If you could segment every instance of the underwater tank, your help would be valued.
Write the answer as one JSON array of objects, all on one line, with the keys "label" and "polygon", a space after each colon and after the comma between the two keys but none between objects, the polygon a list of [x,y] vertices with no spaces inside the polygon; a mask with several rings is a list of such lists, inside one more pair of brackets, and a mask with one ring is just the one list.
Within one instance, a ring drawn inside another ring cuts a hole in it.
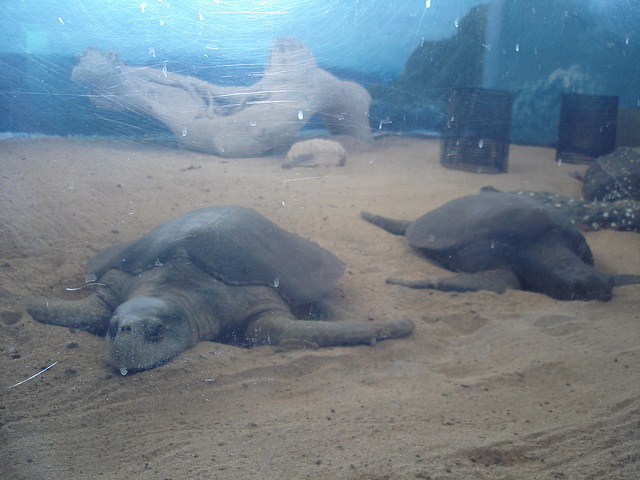
[{"label": "underwater tank", "polygon": [[196,478],[267,479],[328,478],[636,478],[640,471],[638,438],[640,402],[640,322],[640,4],[631,0],[352,0],[62,1],[4,0],[0,5],[0,478]]}]

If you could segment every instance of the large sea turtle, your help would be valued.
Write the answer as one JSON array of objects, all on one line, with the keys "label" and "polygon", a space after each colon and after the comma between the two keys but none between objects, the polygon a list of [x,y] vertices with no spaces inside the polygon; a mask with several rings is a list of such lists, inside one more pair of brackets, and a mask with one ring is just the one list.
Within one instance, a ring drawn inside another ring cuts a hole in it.
[{"label": "large sea turtle", "polygon": [[374,344],[377,340],[405,336],[413,330],[413,323],[407,319],[385,322],[297,321],[289,307],[310,304],[320,299],[342,276],[344,265],[336,256],[314,243],[284,230],[252,210],[232,206],[204,208],[169,221],[136,240],[107,248],[88,262],[86,279],[97,285],[95,292],[78,301],[32,297],[21,298],[29,313],[39,322],[82,329],[105,337],[107,361],[123,374],[152,368],[171,359],[201,340],[235,341],[245,345],[270,344],[293,340],[325,346],[362,343]]},{"label": "large sea turtle", "polygon": [[543,293],[560,300],[611,300],[613,286],[640,282],[640,276],[628,275],[609,275],[594,269],[591,251],[584,237],[568,218],[532,198],[502,192],[486,192],[456,199],[424,215],[413,222],[390,219],[362,211],[363,218],[397,235],[405,235],[411,246],[425,254],[429,259],[450,270],[462,273],[455,277],[420,281],[409,281],[390,277],[386,282],[417,288],[428,288],[449,291],[491,290],[502,294],[506,288],[517,288]]},{"label": "large sea turtle", "polygon": [[[546,192],[523,190],[516,190],[509,193],[532,198],[544,204],[550,208],[569,218],[571,222],[583,230],[591,230],[610,229],[624,231],[640,231],[640,201],[627,198],[614,201],[593,201]],[[499,192],[494,187],[482,187],[481,192]]]},{"label": "large sea turtle", "polygon": [[586,171],[583,178],[583,195],[587,200],[613,202],[624,199],[640,201],[640,148],[621,147],[609,154],[598,158]]}]

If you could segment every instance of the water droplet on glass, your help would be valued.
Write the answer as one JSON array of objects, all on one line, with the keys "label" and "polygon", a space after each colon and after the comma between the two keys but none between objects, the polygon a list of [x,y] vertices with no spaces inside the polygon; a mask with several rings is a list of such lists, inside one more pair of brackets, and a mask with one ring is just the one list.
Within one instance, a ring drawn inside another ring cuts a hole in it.
[{"label": "water droplet on glass", "polygon": [[304,116],[303,111],[301,110],[299,110],[298,114],[298,118],[299,120],[303,120]]},{"label": "water droplet on glass", "polygon": [[186,126],[183,128],[182,135],[184,137],[186,137],[188,133],[188,129]]}]

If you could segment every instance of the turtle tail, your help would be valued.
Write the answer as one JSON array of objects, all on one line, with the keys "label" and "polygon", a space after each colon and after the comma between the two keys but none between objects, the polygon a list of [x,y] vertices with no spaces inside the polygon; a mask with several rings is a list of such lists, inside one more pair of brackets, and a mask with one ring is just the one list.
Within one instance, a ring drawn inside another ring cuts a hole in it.
[{"label": "turtle tail", "polygon": [[373,224],[382,228],[393,234],[398,235],[404,235],[408,225],[412,222],[404,220],[398,220],[392,219],[378,215],[375,215],[368,212],[362,211],[361,214],[362,218]]}]

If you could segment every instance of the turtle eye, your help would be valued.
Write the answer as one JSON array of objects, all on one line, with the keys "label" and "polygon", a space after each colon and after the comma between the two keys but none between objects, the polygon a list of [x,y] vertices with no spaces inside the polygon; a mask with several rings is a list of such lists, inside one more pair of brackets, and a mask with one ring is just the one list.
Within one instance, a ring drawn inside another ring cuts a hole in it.
[{"label": "turtle eye", "polygon": [[162,340],[166,334],[167,328],[162,324],[158,324],[154,325],[147,325],[145,329],[145,338],[147,342],[156,343]]}]

